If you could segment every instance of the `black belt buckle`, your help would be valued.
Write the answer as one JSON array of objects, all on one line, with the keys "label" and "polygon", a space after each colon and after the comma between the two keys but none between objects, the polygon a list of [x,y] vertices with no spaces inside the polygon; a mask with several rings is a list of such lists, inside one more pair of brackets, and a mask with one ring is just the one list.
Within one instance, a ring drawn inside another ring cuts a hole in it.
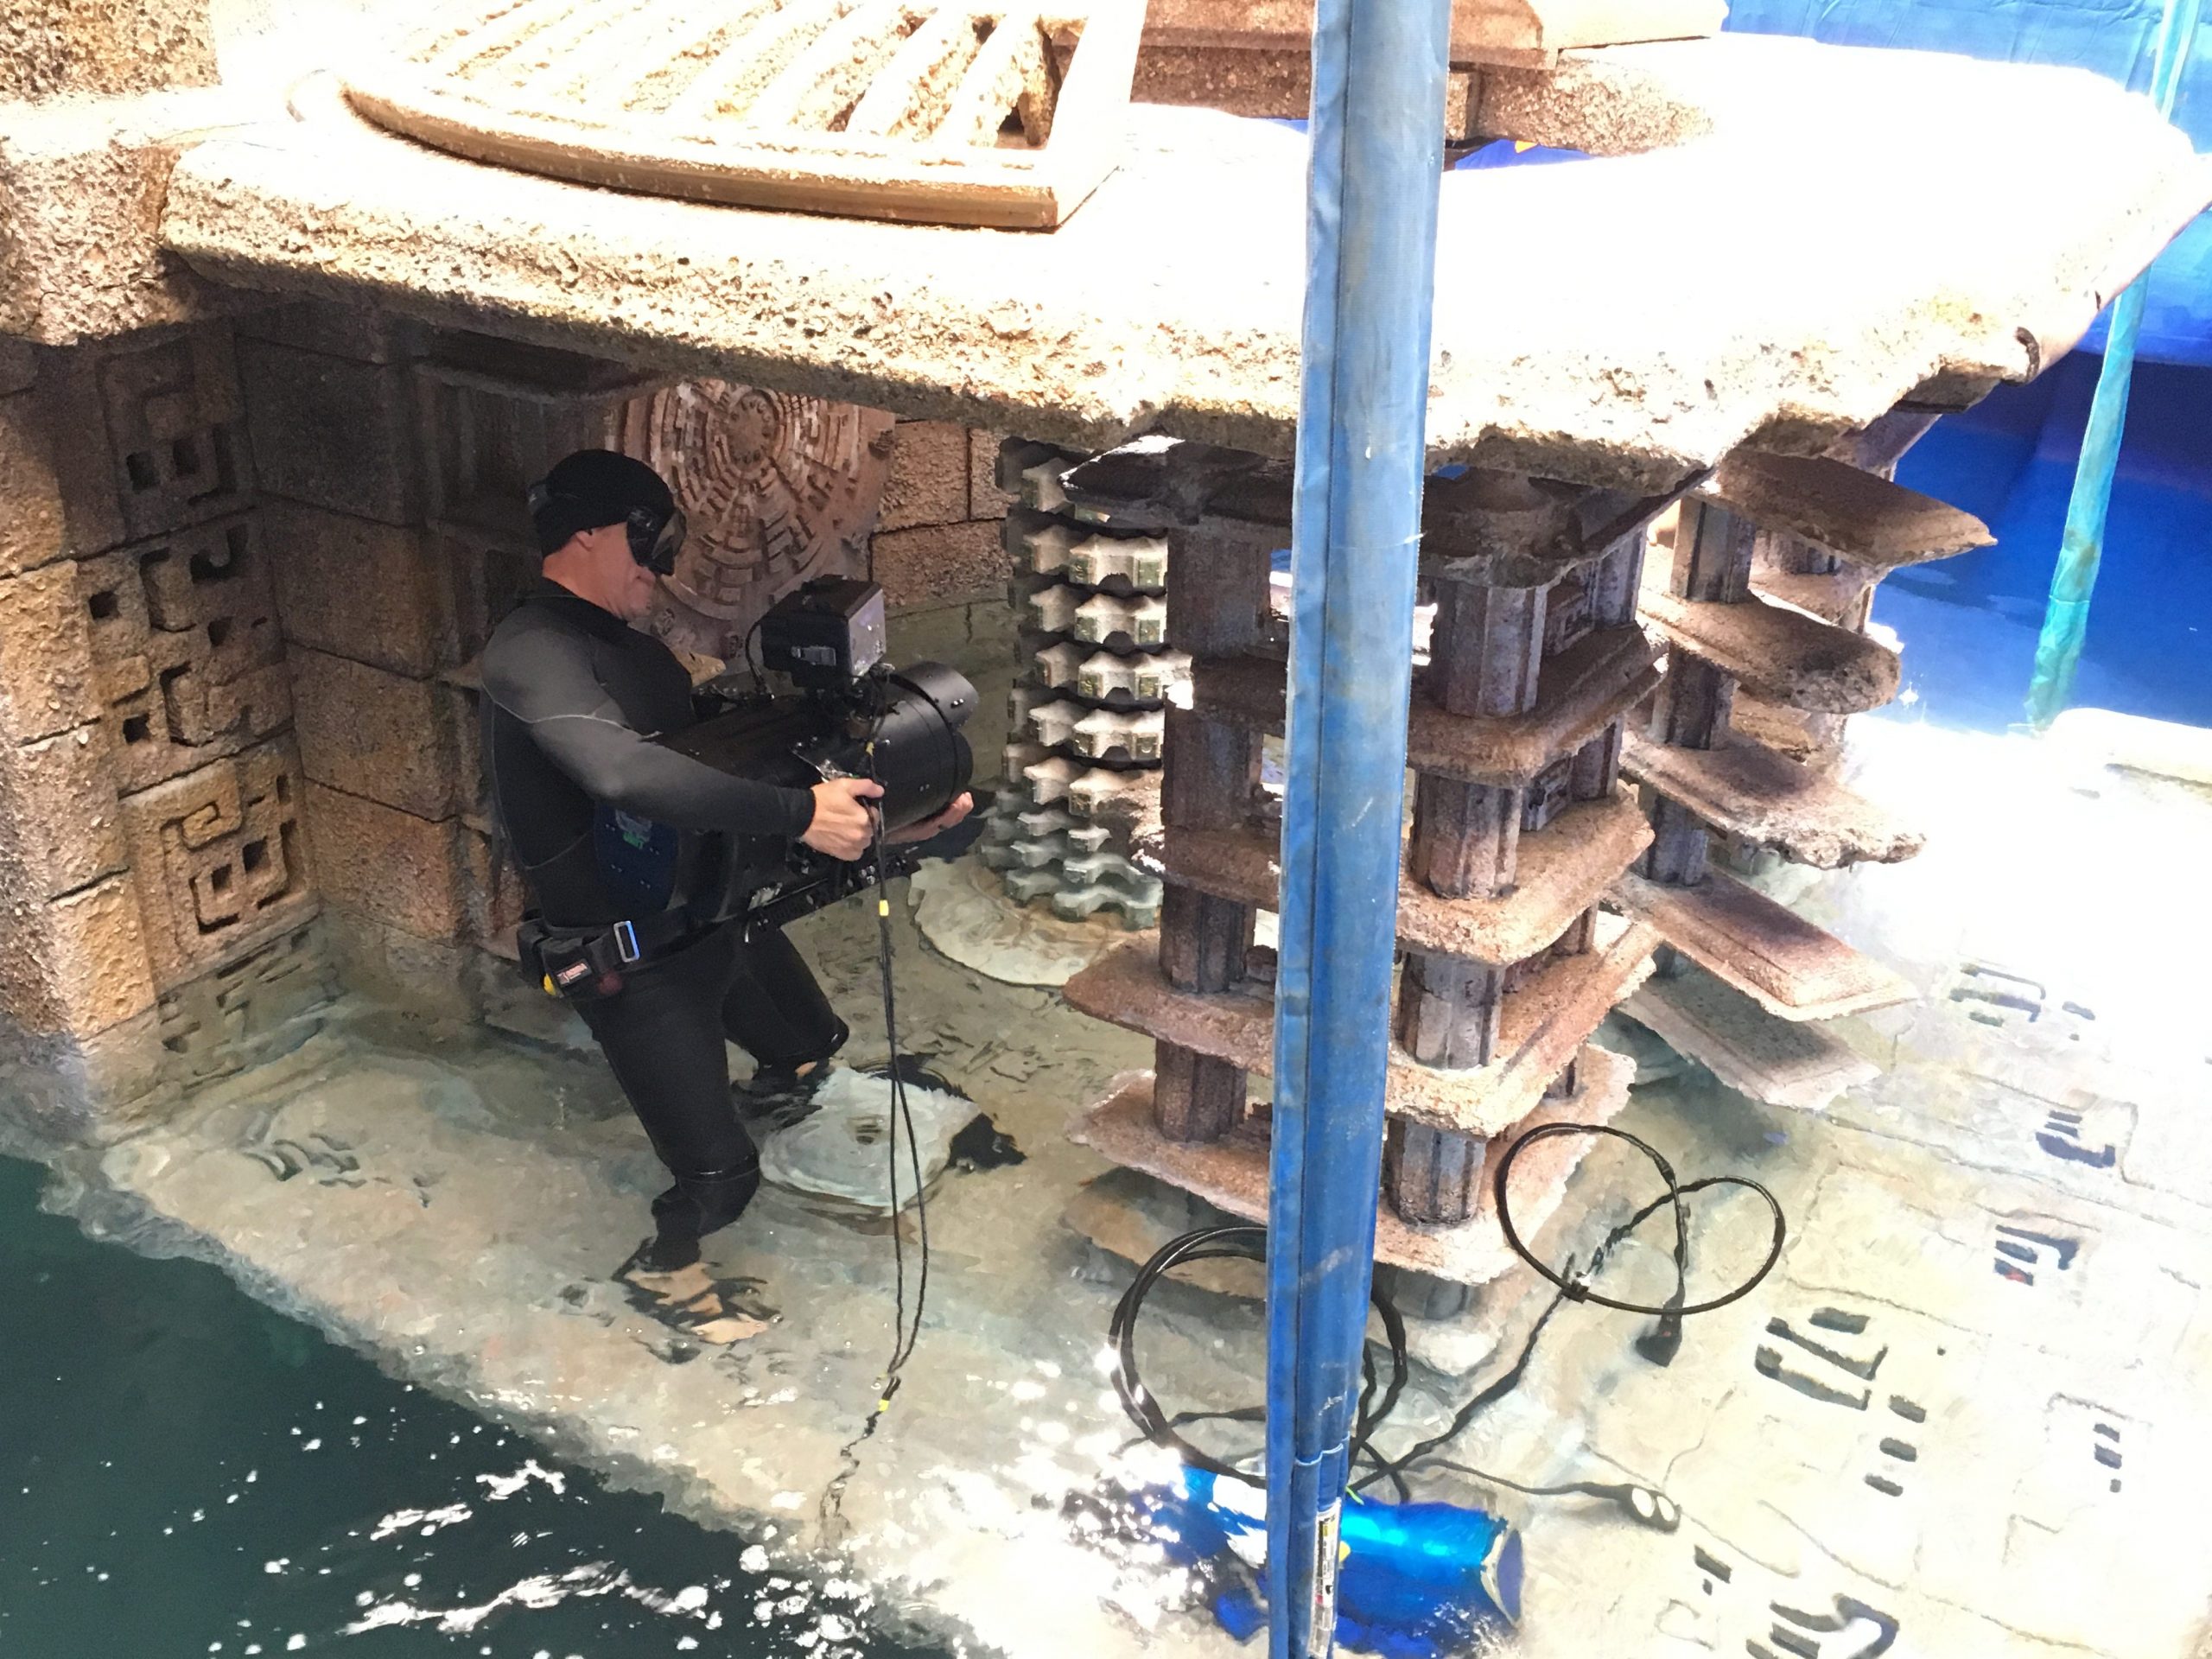
[{"label": "black belt buckle", "polygon": [[633,923],[626,919],[616,923],[612,930],[612,936],[619,960],[625,965],[632,965],[639,962],[643,955]]}]

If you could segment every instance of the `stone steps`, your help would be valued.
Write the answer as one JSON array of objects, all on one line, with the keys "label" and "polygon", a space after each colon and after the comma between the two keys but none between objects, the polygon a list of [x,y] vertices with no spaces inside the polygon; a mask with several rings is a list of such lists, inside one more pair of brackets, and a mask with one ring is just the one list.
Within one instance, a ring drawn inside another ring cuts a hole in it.
[{"label": "stone steps", "polygon": [[1961,510],[1839,461],[1739,452],[1723,462],[1697,496],[1718,503],[1767,531],[1793,537],[1856,566],[1880,574],[1993,544],[1994,537],[1981,521]]},{"label": "stone steps", "polygon": [[1853,714],[1881,707],[1895,697],[1901,679],[1898,654],[1864,636],[1755,597],[1735,602],[1683,600],[1647,582],[1640,599],[1642,617],[1662,631],[1675,647],[1711,664],[1761,697],[1811,713]]},{"label": "stone steps", "polygon": [[[1398,900],[1398,942],[1401,948],[1502,965],[1535,955],[1552,944],[1580,913],[1599,900],[1620,871],[1639,856],[1652,837],[1649,828],[1630,796],[1620,792],[1607,799],[1570,804],[1547,828],[1519,836],[1514,883],[1505,892],[1487,899],[1440,897],[1402,868]],[[1181,882],[1222,899],[1271,910],[1277,905],[1279,874],[1275,836],[1257,828],[1223,831],[1169,830],[1141,840],[1136,852]]]},{"label": "stone steps", "polygon": [[[1408,765],[1411,769],[1468,782],[1505,787],[1524,785],[1559,758],[1572,752],[1649,694],[1660,683],[1659,651],[1641,627],[1599,629],[1541,666],[1536,704],[1528,714],[1510,717],[1446,714],[1415,689],[1409,712]],[[1193,708],[1203,715],[1281,736],[1287,715],[1284,664],[1262,656],[1201,658],[1193,666]]]}]

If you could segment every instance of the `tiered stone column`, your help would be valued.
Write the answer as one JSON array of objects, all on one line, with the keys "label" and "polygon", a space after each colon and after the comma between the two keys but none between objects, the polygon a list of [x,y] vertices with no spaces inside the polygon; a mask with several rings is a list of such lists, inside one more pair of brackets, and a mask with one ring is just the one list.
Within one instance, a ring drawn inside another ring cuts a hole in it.
[{"label": "tiered stone column", "polygon": [[1645,588],[1644,613],[1671,641],[1669,677],[1646,733],[1628,741],[1624,766],[1643,787],[1656,838],[1642,871],[1620,884],[1620,901],[1669,941],[1661,975],[1627,1010],[1732,1085],[1769,1103],[1816,1109],[1873,1070],[1818,1022],[1910,999],[1911,986],[1714,865],[1713,836],[1738,853],[1762,848],[1818,868],[1911,857],[1921,836],[1830,778],[1845,716],[1886,703],[1898,687],[1897,656],[1863,632],[1872,588],[1885,570],[1986,544],[1987,532],[1969,517],[1839,461],[1746,455],[1731,459],[1681,511],[1667,579]]},{"label": "tiered stone column", "polygon": [[[1656,683],[1656,651],[1631,614],[1645,524],[1666,505],[1494,475],[1430,481],[1423,558],[1438,598],[1428,654],[1410,710],[1408,761],[1418,777],[1408,857],[1397,899],[1399,940],[1408,954],[1384,1100],[1389,1134],[1377,1259],[1463,1284],[1482,1284],[1509,1265],[1484,1173],[1526,1128],[1556,1117],[1603,1122],[1626,1098],[1627,1063],[1586,1043],[1608,1007],[1643,977],[1656,935],[1599,911],[1598,901],[1650,840],[1640,812],[1615,785],[1620,722]],[[1071,1004],[1155,1039],[1156,1071],[1092,1109],[1076,1135],[1106,1155],[1249,1217],[1266,1211],[1266,1115],[1247,1109],[1245,1076],[1272,1067],[1271,958],[1248,949],[1252,913],[1276,900],[1275,825],[1255,785],[1258,741],[1284,720],[1283,641],[1267,619],[1265,551],[1287,539],[1288,469],[1234,452],[1149,443],[1097,459],[1065,474],[1067,498],[1112,522],[1173,524],[1171,626],[1193,654],[1192,708],[1169,715],[1163,828],[1139,843],[1168,884],[1159,949],[1125,945],[1067,983]],[[1534,1229],[1553,1208],[1582,1148],[1561,1143],[1516,1167],[1516,1222]]]}]

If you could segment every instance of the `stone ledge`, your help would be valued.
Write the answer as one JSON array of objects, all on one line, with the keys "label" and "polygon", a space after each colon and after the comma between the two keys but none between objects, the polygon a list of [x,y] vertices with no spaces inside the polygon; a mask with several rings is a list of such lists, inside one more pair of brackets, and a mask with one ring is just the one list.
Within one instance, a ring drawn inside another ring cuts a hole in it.
[{"label": "stone ledge", "polygon": [[[1541,666],[1536,705],[1529,714],[1516,716],[1454,715],[1434,706],[1416,683],[1410,705],[1407,764],[1413,770],[1493,786],[1524,785],[1559,757],[1577,748],[1651,692],[1660,683],[1659,650],[1639,627],[1598,630]],[[1205,658],[1194,665],[1193,706],[1199,713],[1281,735],[1287,714],[1284,664],[1264,657]]]},{"label": "stone ledge", "polygon": [[[1632,799],[1618,793],[1609,799],[1572,804],[1548,828],[1519,837],[1514,885],[1495,898],[1459,899],[1440,897],[1401,870],[1397,940],[1401,948],[1498,964],[1518,961],[1541,951],[1637,858],[1652,840],[1650,828]],[[1263,830],[1211,831],[1170,829],[1141,839],[1137,852],[1157,861],[1169,879],[1232,901],[1274,910],[1279,899],[1276,837]]]},{"label": "stone ledge", "polygon": [[1735,742],[1707,751],[1660,744],[1633,732],[1624,734],[1623,772],[1691,809],[1699,817],[1731,836],[1775,849],[1796,862],[1830,870],[1859,861],[1892,863],[1916,856],[1924,843],[1924,836],[1888,811],[1794,760],[1754,743]]},{"label": "stone ledge", "polygon": [[259,302],[209,283],[189,270],[161,241],[160,221],[172,168],[180,155],[213,131],[242,125],[245,104],[240,95],[212,86],[110,98],[63,99],[43,105],[0,104],[0,332],[54,346],[209,318]]},{"label": "stone ledge", "polygon": [[1879,1076],[1879,1070],[1822,1026],[1777,1019],[1746,995],[1694,966],[1676,976],[1649,979],[1621,1004],[1621,1012],[1644,1026],[1682,1056],[1708,1068],[1723,1084],[1764,1103],[1817,1112],[1846,1090]]},{"label": "stone ledge", "polygon": [[[1478,1135],[1493,1135],[1527,1116],[1614,1003],[1646,976],[1659,936],[1649,928],[1600,915],[1596,948],[1582,955],[1552,959],[1503,999],[1495,1058],[1487,1065],[1453,1071],[1421,1065],[1393,1043],[1386,1086],[1385,1109],[1392,1116]],[[1257,1075],[1271,1075],[1274,1053],[1273,1001],[1257,988],[1210,995],[1176,991],[1158,967],[1156,942],[1147,937],[1122,945],[1069,980],[1062,994],[1077,1011],[1231,1063]]]},{"label": "stone ledge", "polygon": [[[1558,75],[1529,74],[1512,137],[1568,143],[1587,139],[1591,65],[1603,66],[1615,124],[1688,110],[1705,130],[1696,142],[1621,160],[1447,175],[1442,190],[1427,458],[1600,484],[1665,490],[1745,444],[1813,454],[1874,422],[1930,378],[2024,379],[2043,367],[2212,197],[2212,174],[2144,99],[2088,73],[1744,35],[1567,54]],[[1136,106],[1128,161],[1062,228],[1047,235],[886,224],[730,209],[568,185],[480,167],[377,133],[341,109],[333,90],[301,98],[308,119],[206,142],[178,164],[163,220],[167,244],[219,281],[363,301],[558,346],[1103,450],[1148,429],[1281,455],[1292,449],[1298,387],[1306,149],[1298,135],[1208,112]],[[1686,200],[1754,204],[1764,257],[1751,262],[1605,260],[1557,225],[1602,225],[1618,246],[1666,246]]]},{"label": "stone ledge", "polygon": [[[1512,1269],[1519,1261],[1506,1244],[1495,1212],[1495,1168],[1519,1135],[1552,1122],[1605,1123],[1626,1103],[1634,1064],[1593,1045],[1579,1051],[1579,1088],[1570,1096],[1544,1102],[1521,1122],[1495,1136],[1488,1150],[1474,1217],[1452,1226],[1417,1226],[1402,1220],[1384,1201],[1377,1213],[1375,1260],[1462,1284],[1482,1285]],[[1152,1127],[1152,1075],[1141,1072],[1125,1080],[1071,1128],[1071,1138],[1116,1164],[1152,1175],[1248,1220],[1266,1221],[1269,1154],[1263,1119],[1255,1116],[1219,1141],[1198,1143],[1169,1142]],[[1510,1178],[1512,1218],[1522,1239],[1532,1239],[1557,1208],[1572,1173],[1591,1146],[1589,1138],[1561,1136],[1518,1159]]]},{"label": "stone ledge", "polygon": [[1840,461],[1743,453],[1726,461],[1698,493],[1764,530],[1794,536],[1856,565],[1882,573],[1993,544],[1995,538],[1981,521],[1959,509]]},{"label": "stone ledge", "polygon": [[1760,696],[1808,712],[1847,715],[1866,712],[1890,702],[1898,690],[1902,671],[1898,654],[1873,639],[1754,597],[1736,602],[1688,601],[1647,584],[1638,600],[1643,618],[1663,632],[1674,646],[1732,676]]},{"label": "stone ledge", "polygon": [[1770,1013],[1793,1022],[1824,1020],[1916,1000],[1920,993],[1908,981],[1734,878],[1716,868],[1694,887],[1664,886],[1632,873],[1617,881],[1613,896],[1621,907],[1722,981],[1750,996]]}]

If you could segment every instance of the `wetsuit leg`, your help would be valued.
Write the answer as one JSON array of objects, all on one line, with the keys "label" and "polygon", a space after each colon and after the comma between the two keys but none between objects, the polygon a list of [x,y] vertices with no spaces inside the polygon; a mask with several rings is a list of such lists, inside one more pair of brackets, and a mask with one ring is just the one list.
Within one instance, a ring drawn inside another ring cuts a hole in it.
[{"label": "wetsuit leg", "polygon": [[721,1013],[734,969],[738,944],[734,929],[726,929],[683,951],[632,974],[616,996],[581,1000],[576,1005],[676,1185],[653,1204],[659,1233],[650,1264],[664,1270],[697,1259],[699,1239],[738,1218],[760,1182],[759,1156],[731,1102]]},{"label": "wetsuit leg", "polygon": [[787,1073],[805,1064],[828,1058],[842,1046],[850,1033],[831,1006],[804,957],[779,929],[761,929],[737,945],[732,974],[721,1010],[722,1030],[764,1068]]}]

